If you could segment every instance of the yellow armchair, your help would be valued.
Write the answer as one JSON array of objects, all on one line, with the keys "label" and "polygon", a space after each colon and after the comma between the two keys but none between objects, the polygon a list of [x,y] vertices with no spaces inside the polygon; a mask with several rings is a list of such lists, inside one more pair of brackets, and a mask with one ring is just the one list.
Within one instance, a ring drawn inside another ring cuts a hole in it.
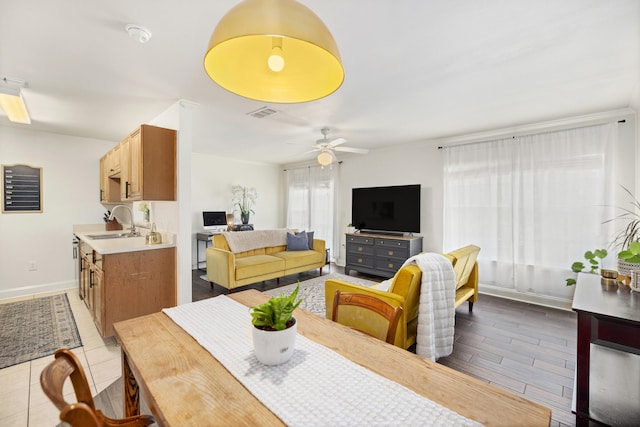
[{"label": "yellow armchair", "polygon": [[[375,296],[395,306],[401,306],[403,310],[402,316],[398,325],[394,345],[407,349],[416,343],[418,312],[422,272],[416,265],[408,265],[401,268],[391,280],[391,284],[388,291],[378,289],[379,285],[367,287],[350,283],[342,280],[330,279],[325,282],[325,296],[326,318],[331,319],[334,295],[336,290],[343,292],[355,292]],[[465,302],[469,301],[469,311],[472,311],[473,303],[478,299],[478,273],[477,258],[480,248],[474,245],[470,245],[442,255],[451,260],[456,276],[456,287],[455,308]],[[362,322],[367,322],[367,318],[363,318]]]}]

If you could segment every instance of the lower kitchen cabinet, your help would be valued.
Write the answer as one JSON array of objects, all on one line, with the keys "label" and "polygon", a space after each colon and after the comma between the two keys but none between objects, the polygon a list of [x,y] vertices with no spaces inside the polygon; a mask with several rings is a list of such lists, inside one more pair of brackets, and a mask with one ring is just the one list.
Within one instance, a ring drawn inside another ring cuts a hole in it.
[{"label": "lower kitchen cabinet", "polygon": [[83,264],[83,268],[81,278],[80,289],[85,291],[84,300],[92,315],[95,325],[102,336],[106,337],[114,335],[113,324],[120,321],[161,311],[163,308],[172,307],[177,304],[176,267],[176,251],[174,247],[160,249],[144,250],[103,255],[95,252],[86,261],[88,268]]}]

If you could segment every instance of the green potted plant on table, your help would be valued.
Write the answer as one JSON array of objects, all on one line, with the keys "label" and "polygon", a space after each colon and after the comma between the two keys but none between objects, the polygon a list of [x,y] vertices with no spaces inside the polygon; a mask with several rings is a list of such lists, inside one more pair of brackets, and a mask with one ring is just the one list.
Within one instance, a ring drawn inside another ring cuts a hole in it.
[{"label": "green potted plant on table", "polygon": [[290,295],[281,295],[273,298],[262,304],[252,307],[250,311],[253,325],[252,333],[255,355],[260,362],[267,365],[277,365],[286,362],[293,354],[297,332],[297,322],[292,312],[301,304],[302,299],[296,300],[299,289],[299,284]]},{"label": "green potted plant on table", "polygon": [[[589,269],[587,272],[591,274],[596,274],[600,266],[600,262],[598,259],[602,260],[609,254],[605,249],[595,249],[597,250],[585,252],[584,257],[589,265]],[[582,261],[577,261],[572,264],[571,268],[573,272],[578,273],[583,272],[587,266]],[[566,278],[566,286],[571,286],[576,284],[576,279],[572,278]]]},{"label": "green potted plant on table", "polygon": [[632,272],[640,269],[640,203],[626,187],[622,186],[622,188],[632,199],[632,209],[620,208],[624,212],[615,218],[607,221],[605,223],[618,220],[628,220],[629,222],[626,227],[617,234],[612,242],[612,246],[619,249],[617,256],[618,261],[617,266],[619,275],[619,279],[629,285],[631,280]]}]

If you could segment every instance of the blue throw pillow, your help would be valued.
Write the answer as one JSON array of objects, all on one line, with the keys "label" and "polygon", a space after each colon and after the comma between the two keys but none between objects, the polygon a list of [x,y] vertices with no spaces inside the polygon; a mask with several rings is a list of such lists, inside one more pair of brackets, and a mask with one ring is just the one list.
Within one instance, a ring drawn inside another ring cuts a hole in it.
[{"label": "blue throw pillow", "polygon": [[315,231],[309,231],[311,232],[307,232],[308,242],[308,249],[313,250],[314,232]]},{"label": "blue throw pillow", "polygon": [[293,251],[308,250],[308,239],[305,231],[295,234],[287,232],[287,251]]}]

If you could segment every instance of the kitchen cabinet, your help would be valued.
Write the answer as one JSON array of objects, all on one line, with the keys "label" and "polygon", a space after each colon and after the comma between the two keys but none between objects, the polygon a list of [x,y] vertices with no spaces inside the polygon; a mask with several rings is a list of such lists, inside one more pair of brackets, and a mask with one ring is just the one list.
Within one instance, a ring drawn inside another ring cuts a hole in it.
[{"label": "kitchen cabinet", "polygon": [[155,200],[176,200],[176,131],[148,125],[142,125],[121,142],[120,147],[121,168],[120,179],[120,201]]},{"label": "kitchen cabinet", "polygon": [[120,184],[121,162],[121,151],[120,144],[111,150],[100,159],[100,201],[103,203],[118,203],[120,200]]},{"label": "kitchen cabinet", "polygon": [[119,144],[107,153],[108,161],[108,176],[118,178],[120,177],[121,167],[121,148]]},{"label": "kitchen cabinet", "polygon": [[163,308],[172,307],[177,304],[176,253],[174,247],[107,254],[101,254],[92,249],[86,242],[81,241],[82,266],[80,277],[80,294],[91,314],[95,325],[101,335],[105,337],[114,335],[113,324],[120,321],[161,311]]},{"label": "kitchen cabinet", "polygon": [[141,125],[100,159],[100,202],[105,203],[118,203],[128,201],[153,200],[176,200],[177,177],[176,166],[176,130],[162,128],[149,125]]}]

